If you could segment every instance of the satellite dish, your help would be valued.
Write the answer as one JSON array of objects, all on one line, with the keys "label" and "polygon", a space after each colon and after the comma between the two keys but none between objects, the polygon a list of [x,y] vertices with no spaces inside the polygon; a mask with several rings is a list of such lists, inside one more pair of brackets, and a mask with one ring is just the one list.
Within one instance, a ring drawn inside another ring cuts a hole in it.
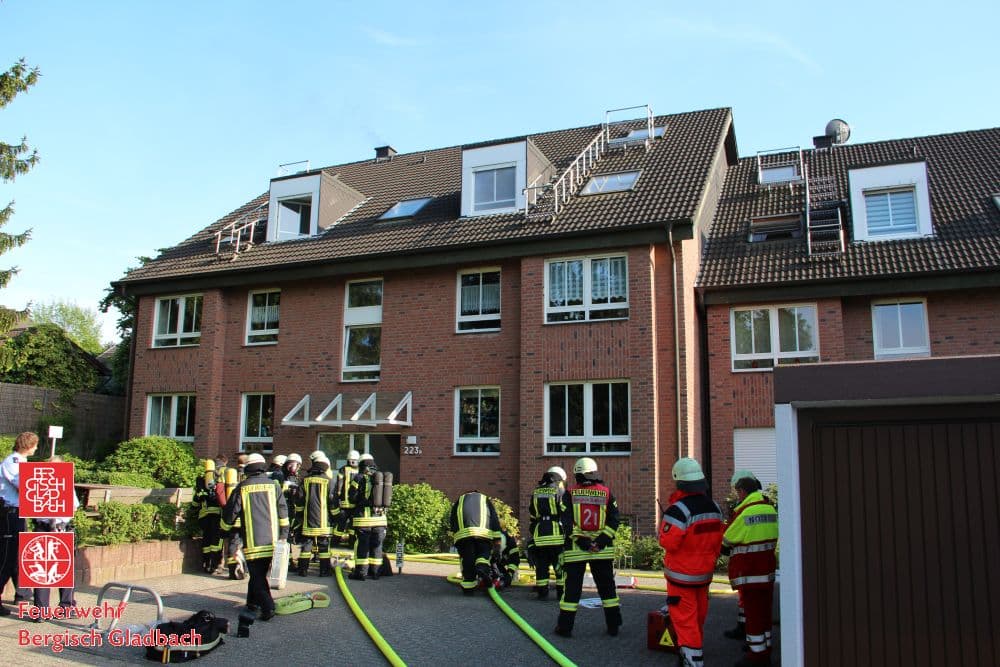
[{"label": "satellite dish", "polygon": [[850,127],[845,121],[835,118],[827,123],[825,130],[825,135],[831,138],[833,144],[837,145],[846,143],[850,137],[851,132]]}]

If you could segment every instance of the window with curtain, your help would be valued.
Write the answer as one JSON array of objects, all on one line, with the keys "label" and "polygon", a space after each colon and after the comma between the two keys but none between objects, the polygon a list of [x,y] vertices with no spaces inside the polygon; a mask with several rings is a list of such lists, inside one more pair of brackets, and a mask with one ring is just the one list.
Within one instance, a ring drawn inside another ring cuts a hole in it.
[{"label": "window with curtain", "polygon": [[457,332],[490,331],[499,330],[501,325],[500,312],[500,269],[495,269],[464,271],[458,274],[458,303]]},{"label": "window with curtain", "polygon": [[277,342],[279,326],[280,302],[280,290],[275,290],[251,292],[249,296],[246,342],[248,345],[253,344],[272,343]]},{"label": "window with curtain", "polygon": [[154,328],[153,347],[196,345],[200,343],[200,332],[202,305],[203,298],[200,294],[157,299]]},{"label": "window with curtain", "polygon": [[275,396],[271,394],[248,393],[243,395],[243,414],[241,434],[241,451],[248,452],[270,452],[273,444],[273,435]]},{"label": "window with curtain", "polygon": [[546,322],[550,323],[610,319],[623,319],[629,316],[627,261],[625,256],[548,260],[546,267]]},{"label": "window with curtain", "polygon": [[500,450],[499,418],[500,412],[500,388],[495,386],[486,387],[460,387],[455,390],[455,454],[498,454]]},{"label": "window with curtain", "polygon": [[196,396],[191,394],[179,394],[175,395],[152,395],[148,397],[147,422],[146,434],[163,436],[185,441],[194,441],[194,436],[196,409]]}]

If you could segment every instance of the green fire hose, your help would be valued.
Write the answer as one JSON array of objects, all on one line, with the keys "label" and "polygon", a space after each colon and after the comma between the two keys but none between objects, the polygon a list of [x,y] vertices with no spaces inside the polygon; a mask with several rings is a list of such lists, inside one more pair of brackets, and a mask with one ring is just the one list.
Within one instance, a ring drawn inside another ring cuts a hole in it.
[{"label": "green fire hose", "polygon": [[338,585],[344,597],[355,616],[364,629],[391,665],[395,667],[406,667],[406,663],[399,657],[374,626],[364,613],[351,593],[343,577],[342,568],[335,568]]},{"label": "green fire hose", "polygon": [[571,661],[542,636],[510,607],[500,596],[494,588],[490,587],[487,592],[499,608],[531,639],[555,662],[563,667],[576,667],[575,663]]}]

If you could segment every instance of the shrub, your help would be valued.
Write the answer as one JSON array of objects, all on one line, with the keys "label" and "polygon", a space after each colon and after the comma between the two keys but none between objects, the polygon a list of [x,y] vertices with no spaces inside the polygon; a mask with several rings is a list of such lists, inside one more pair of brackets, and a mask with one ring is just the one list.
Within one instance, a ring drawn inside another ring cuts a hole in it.
[{"label": "shrub", "polygon": [[614,544],[615,560],[622,565],[626,563],[629,556],[633,556],[633,536],[631,526],[627,523],[623,522],[618,526],[615,537]]},{"label": "shrub", "polygon": [[0,452],[5,458],[13,449],[16,438],[16,434],[12,435],[0,435]]},{"label": "shrub", "polygon": [[776,509],[778,506],[778,488],[777,484],[772,482],[765,487],[763,491],[763,495],[770,500]]},{"label": "shrub", "polygon": [[115,452],[106,459],[101,468],[109,472],[145,473],[166,487],[188,488],[193,487],[197,473],[197,460],[194,455],[192,445],[161,436],[137,437],[120,444]]},{"label": "shrub", "polygon": [[102,544],[100,531],[99,518],[93,518],[87,515],[83,508],[79,508],[74,514],[73,524],[75,532],[75,540],[76,546],[84,546]]},{"label": "shrub", "polygon": [[128,505],[114,501],[98,504],[98,511],[100,515],[98,522],[98,544],[110,545],[141,541],[150,538],[154,531],[154,521],[159,506],[151,504],[136,504]]},{"label": "shrub", "polygon": [[491,497],[490,499],[494,506],[497,512],[502,530],[506,531],[510,536],[516,540],[520,537],[519,522],[514,510],[502,500]]},{"label": "shrub", "polygon": [[653,570],[662,569],[663,563],[664,551],[656,538],[649,536],[637,538],[634,543],[632,552],[634,567],[642,569],[649,569]]},{"label": "shrub", "polygon": [[111,485],[153,489],[156,488],[164,488],[164,485],[155,480],[152,476],[147,473],[141,472],[127,472],[111,471],[106,473],[106,483]]},{"label": "shrub", "polygon": [[407,551],[413,553],[442,551],[448,543],[448,520],[451,504],[445,494],[425,483],[412,485],[402,484],[393,487],[393,499],[387,513],[388,526],[387,530],[386,543],[392,545],[401,540],[405,542]]},{"label": "shrub", "polygon": [[197,511],[190,502],[182,503],[179,507],[170,503],[155,504],[156,512],[152,535],[152,539],[178,540],[190,538],[199,533],[197,519]]}]

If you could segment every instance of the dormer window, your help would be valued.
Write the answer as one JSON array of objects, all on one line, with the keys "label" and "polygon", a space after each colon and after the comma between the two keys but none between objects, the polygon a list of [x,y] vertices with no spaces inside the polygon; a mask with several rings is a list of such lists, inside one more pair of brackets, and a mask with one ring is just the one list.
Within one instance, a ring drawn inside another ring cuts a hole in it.
[{"label": "dormer window", "polygon": [[483,211],[515,207],[516,194],[515,179],[516,168],[514,165],[483,168],[474,170],[474,211]]},{"label": "dormer window", "polygon": [[399,202],[385,212],[379,219],[384,220],[411,217],[420,211],[432,198],[424,198],[405,200]]},{"label": "dormer window", "polygon": [[592,177],[579,193],[582,195],[589,195],[625,191],[633,189],[640,173],[639,171],[632,171],[612,174],[599,175]]},{"label": "dormer window", "polygon": [[748,241],[754,243],[777,240],[802,238],[802,218],[800,214],[793,215],[771,216],[755,218],[751,219]]},{"label": "dormer window", "polygon": [[926,166],[925,162],[915,162],[849,170],[850,194],[855,241],[871,241],[915,238],[932,235],[933,231],[931,221]]},{"label": "dormer window", "polygon": [[539,163],[541,159],[529,151],[529,140],[521,140],[512,142],[464,148],[462,152],[462,198],[461,211],[463,216],[489,215],[514,212],[525,209],[525,189],[532,164]]},{"label": "dormer window", "polygon": [[765,167],[760,170],[760,182],[763,184],[776,183],[784,183],[799,180],[798,168],[794,165],[782,165],[784,166]]},{"label": "dormer window", "polygon": [[316,235],[319,226],[318,220],[321,180],[321,174],[301,175],[271,180],[268,208],[267,241],[286,241]]},{"label": "dormer window", "polygon": [[312,205],[311,197],[294,197],[278,201],[278,212],[277,217],[278,227],[276,240],[282,240],[309,235]]},{"label": "dormer window", "polygon": [[[620,139],[612,139],[611,142],[618,141],[630,142],[637,141],[642,141],[648,138],[649,133],[647,128],[630,130],[628,134]],[[653,128],[653,138],[663,138],[666,127],[663,126]]]}]

